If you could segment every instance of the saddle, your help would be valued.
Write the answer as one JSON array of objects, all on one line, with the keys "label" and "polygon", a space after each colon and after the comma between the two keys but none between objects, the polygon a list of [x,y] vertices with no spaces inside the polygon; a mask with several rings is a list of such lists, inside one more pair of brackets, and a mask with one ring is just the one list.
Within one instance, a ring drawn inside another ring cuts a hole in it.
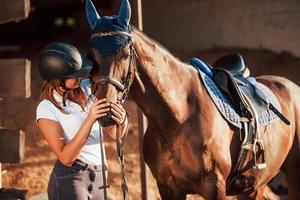
[{"label": "saddle", "polygon": [[258,86],[255,78],[250,76],[250,71],[248,67],[246,67],[243,59],[241,55],[237,54],[233,54],[231,55],[227,55],[220,58],[213,64],[213,80],[224,93],[230,98],[242,117],[247,117],[248,119],[255,118],[263,112],[268,109],[272,110],[279,118],[289,125],[289,122],[272,103],[268,98],[262,89]]},{"label": "saddle", "polygon": [[[194,57],[190,62],[193,66],[205,73],[231,101],[240,118],[241,125],[240,129],[241,141],[242,141],[241,148],[237,162],[234,167],[227,183],[228,187],[235,181],[236,177],[235,175],[240,171],[246,159],[248,152],[252,152],[252,165],[257,169],[262,169],[266,168],[266,162],[264,152],[265,152],[263,143],[260,139],[260,133],[258,128],[259,124],[258,119],[264,113],[270,110],[288,125],[289,122],[280,112],[260,87],[259,88],[255,78],[250,76],[250,70],[245,64],[241,55],[237,54],[230,55],[227,55],[220,58],[213,64],[213,68]],[[261,162],[257,162],[259,158]]]},{"label": "saddle", "polygon": [[235,77],[242,77],[246,78],[250,76],[250,72],[248,68],[246,67],[243,59],[241,55],[237,54],[233,54],[231,55],[227,55],[220,58],[213,64],[213,67],[218,68],[226,69],[227,70]]},{"label": "saddle", "polygon": [[[267,110],[267,105],[261,99],[256,97],[256,90],[259,90],[255,86],[256,82],[254,78],[250,76],[250,70],[245,66],[244,61],[241,55],[237,54],[229,55],[219,58],[213,65],[213,74],[214,72],[213,80],[224,93],[230,98],[234,105],[236,109],[240,112],[240,116],[245,118],[252,119],[254,114],[252,109],[256,109],[254,112],[262,113],[266,108]],[[245,98],[250,98],[250,102],[248,99]],[[255,108],[251,108],[252,105]]]}]

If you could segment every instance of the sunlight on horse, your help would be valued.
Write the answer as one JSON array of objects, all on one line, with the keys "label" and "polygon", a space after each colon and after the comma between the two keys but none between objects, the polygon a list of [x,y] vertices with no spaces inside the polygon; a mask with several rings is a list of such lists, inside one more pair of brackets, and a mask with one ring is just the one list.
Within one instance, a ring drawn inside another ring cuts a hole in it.
[{"label": "sunlight on horse", "polygon": [[[129,26],[131,12],[128,0],[122,0],[119,15],[100,17],[92,3],[86,0],[87,17],[93,31],[89,44],[89,55],[95,63],[91,73],[94,92],[98,99],[105,97],[110,101],[124,101],[129,89],[131,95],[148,119],[148,127],[144,137],[144,158],[157,182],[162,200],[184,200],[188,194],[199,194],[205,199],[229,199],[226,195],[230,194],[235,199],[263,199],[263,194],[268,182],[277,174],[282,166],[286,168],[289,185],[289,199],[297,199],[300,195],[300,187],[298,183],[300,176],[298,171],[300,162],[299,149],[300,126],[299,122],[300,100],[300,87],[285,78],[274,76],[263,76],[257,77],[257,81],[269,87],[277,97],[280,104],[282,113],[290,120],[291,126],[287,125],[280,120],[261,128],[261,139],[264,144],[267,167],[263,169],[250,168],[239,175],[230,187],[225,186],[237,159],[241,145],[238,129],[228,124],[219,112],[208,94],[199,78],[199,73],[194,67],[179,60],[164,48],[141,32]],[[101,120],[102,125],[112,125],[110,117]],[[269,188],[265,191],[267,197]]]}]

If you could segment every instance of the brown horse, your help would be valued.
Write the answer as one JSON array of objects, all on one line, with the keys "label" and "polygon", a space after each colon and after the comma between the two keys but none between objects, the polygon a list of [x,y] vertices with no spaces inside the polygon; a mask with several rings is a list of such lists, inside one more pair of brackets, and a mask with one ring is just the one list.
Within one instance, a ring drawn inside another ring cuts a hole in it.
[{"label": "brown horse", "polygon": [[[164,48],[138,30],[129,28],[130,8],[128,1],[123,0],[119,15],[111,17],[99,17],[90,0],[86,3],[88,19],[94,33],[90,41],[89,55],[95,63],[91,73],[95,95],[99,98],[105,97],[110,101],[124,100],[129,89],[131,95],[148,119],[148,127],[144,137],[144,158],[157,182],[162,200],[185,200],[187,194],[198,194],[207,199],[226,199],[228,194],[235,195],[239,199],[262,199],[264,190],[267,184],[278,172],[286,160],[287,175],[289,184],[289,199],[296,199],[300,197],[300,186],[297,182],[300,178],[298,170],[300,166],[299,146],[300,132],[299,114],[300,110],[300,87],[285,78],[274,76],[261,76],[256,79],[270,88],[278,98],[283,113],[291,122],[290,127],[281,121],[277,121],[261,129],[263,142],[266,150],[267,167],[262,170],[251,168],[239,176],[231,188],[226,188],[226,182],[237,160],[240,147],[240,142],[238,130],[230,126],[219,113],[200,80],[198,72],[194,67],[182,62],[173,56]],[[102,119],[104,125],[109,125],[110,118]]]}]

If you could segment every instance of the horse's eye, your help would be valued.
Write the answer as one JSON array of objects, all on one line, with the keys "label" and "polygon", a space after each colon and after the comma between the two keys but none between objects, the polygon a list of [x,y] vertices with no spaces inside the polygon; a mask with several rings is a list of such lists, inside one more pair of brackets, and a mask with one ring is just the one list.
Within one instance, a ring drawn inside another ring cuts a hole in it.
[{"label": "horse's eye", "polygon": [[125,79],[127,78],[123,77],[121,79],[122,84],[123,83],[125,83]]}]

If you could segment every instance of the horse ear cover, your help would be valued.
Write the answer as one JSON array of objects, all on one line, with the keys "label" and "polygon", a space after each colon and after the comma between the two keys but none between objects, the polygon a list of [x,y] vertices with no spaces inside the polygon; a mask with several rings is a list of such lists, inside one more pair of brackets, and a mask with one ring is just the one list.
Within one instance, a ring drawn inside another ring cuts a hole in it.
[{"label": "horse ear cover", "polygon": [[92,4],[92,0],[86,0],[85,6],[86,10],[86,13],[87,19],[91,28],[92,28],[93,31],[100,22],[101,24],[101,18],[98,13],[93,3]]},{"label": "horse ear cover", "polygon": [[122,25],[126,27],[128,27],[130,21],[131,15],[131,8],[130,4],[128,0],[122,0],[118,16],[118,22]]},{"label": "horse ear cover", "polygon": [[[97,26],[97,25],[101,23],[101,18],[96,9],[92,1],[93,0],[86,0],[85,4],[86,14],[87,19],[89,24],[93,31]],[[118,20],[119,24],[125,27],[128,27],[130,21],[131,15],[131,8],[130,4],[128,0],[122,0],[118,16]]]}]

